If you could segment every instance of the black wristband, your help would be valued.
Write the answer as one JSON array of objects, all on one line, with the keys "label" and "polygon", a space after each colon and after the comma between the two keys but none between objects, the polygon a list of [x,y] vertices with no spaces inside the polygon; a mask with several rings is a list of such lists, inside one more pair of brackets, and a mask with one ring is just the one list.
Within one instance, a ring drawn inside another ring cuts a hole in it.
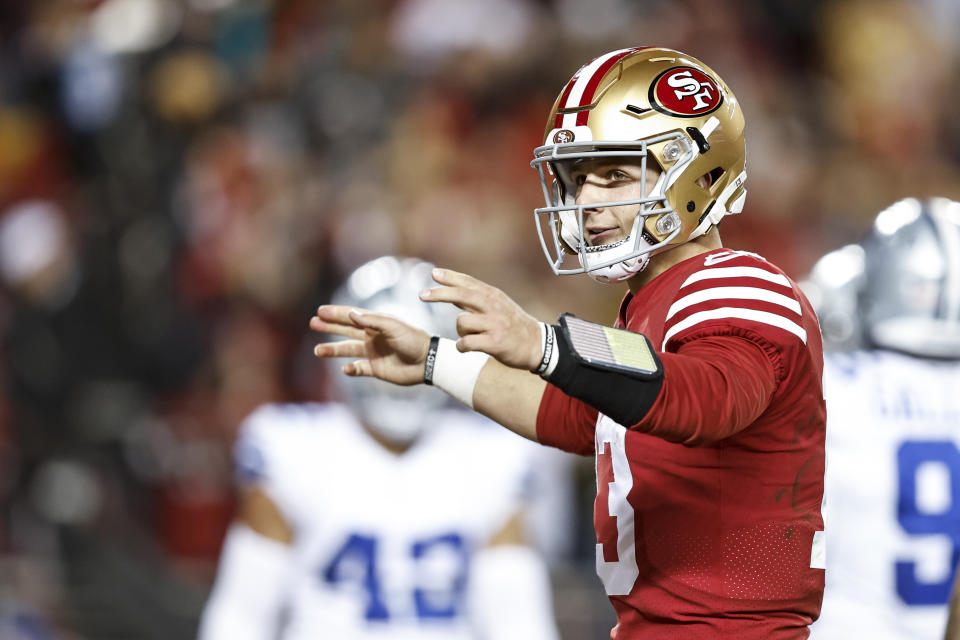
[{"label": "black wristband", "polygon": [[425,362],[424,377],[424,383],[433,386],[433,375],[435,367],[438,348],[440,339],[439,336],[432,336],[430,340],[428,351]]}]

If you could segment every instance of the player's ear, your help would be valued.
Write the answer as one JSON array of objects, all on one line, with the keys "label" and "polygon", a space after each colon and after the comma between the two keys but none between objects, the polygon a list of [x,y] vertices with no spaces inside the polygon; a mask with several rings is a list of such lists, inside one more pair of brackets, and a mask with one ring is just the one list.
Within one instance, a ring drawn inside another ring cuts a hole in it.
[{"label": "player's ear", "polygon": [[696,184],[705,190],[709,190],[712,185],[714,181],[714,177],[712,172],[709,172],[702,175],[696,180]]}]

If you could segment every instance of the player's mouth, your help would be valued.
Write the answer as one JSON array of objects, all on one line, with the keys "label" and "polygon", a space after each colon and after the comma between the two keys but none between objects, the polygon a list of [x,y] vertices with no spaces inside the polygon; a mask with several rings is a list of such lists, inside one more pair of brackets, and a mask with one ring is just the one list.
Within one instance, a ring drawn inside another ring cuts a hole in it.
[{"label": "player's mouth", "polygon": [[620,232],[619,227],[588,227],[586,230],[587,235],[586,239],[589,246],[598,246],[611,244],[619,240]]}]

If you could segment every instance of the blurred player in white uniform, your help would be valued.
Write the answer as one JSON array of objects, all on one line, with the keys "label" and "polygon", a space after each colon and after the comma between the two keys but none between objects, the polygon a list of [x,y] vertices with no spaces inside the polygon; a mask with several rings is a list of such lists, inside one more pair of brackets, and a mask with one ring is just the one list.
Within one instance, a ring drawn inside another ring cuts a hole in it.
[{"label": "blurred player in white uniform", "polygon": [[815,266],[807,288],[818,311],[828,352],[824,370],[827,407],[827,462],[825,504],[827,543],[826,587],[820,620],[811,628],[813,640],[864,638],[875,640],[943,638],[948,602],[960,553],[960,204],[938,197],[930,200],[905,199],[881,212],[864,241],[824,256]]},{"label": "blurred player in white uniform", "polygon": [[[552,640],[558,637],[553,620],[548,573],[539,556],[525,544],[522,516],[535,446],[468,411],[446,409],[446,395],[428,387],[398,387],[370,378],[344,379],[347,404],[272,405],[259,408],[244,422],[236,450],[242,502],[225,544],[215,585],[202,617],[200,640],[434,639],[439,640]],[[358,268],[334,298],[341,304],[362,306],[394,314],[435,333],[454,332],[455,308],[421,303],[416,294],[429,284],[432,265],[418,260],[384,257]]]}]

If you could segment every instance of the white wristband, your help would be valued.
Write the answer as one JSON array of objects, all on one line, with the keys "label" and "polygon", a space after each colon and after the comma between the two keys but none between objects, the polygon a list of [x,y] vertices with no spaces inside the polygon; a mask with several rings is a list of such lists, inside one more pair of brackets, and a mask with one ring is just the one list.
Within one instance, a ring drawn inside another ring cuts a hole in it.
[{"label": "white wristband", "polygon": [[533,372],[548,380],[558,364],[559,358],[559,350],[556,343],[555,327],[551,325],[541,322],[541,348],[542,357],[540,366]]},{"label": "white wristband", "polygon": [[473,393],[480,371],[491,356],[481,352],[468,352],[462,353],[457,350],[455,341],[445,338],[440,338],[437,348],[436,356],[432,374],[432,383],[473,410]]}]

